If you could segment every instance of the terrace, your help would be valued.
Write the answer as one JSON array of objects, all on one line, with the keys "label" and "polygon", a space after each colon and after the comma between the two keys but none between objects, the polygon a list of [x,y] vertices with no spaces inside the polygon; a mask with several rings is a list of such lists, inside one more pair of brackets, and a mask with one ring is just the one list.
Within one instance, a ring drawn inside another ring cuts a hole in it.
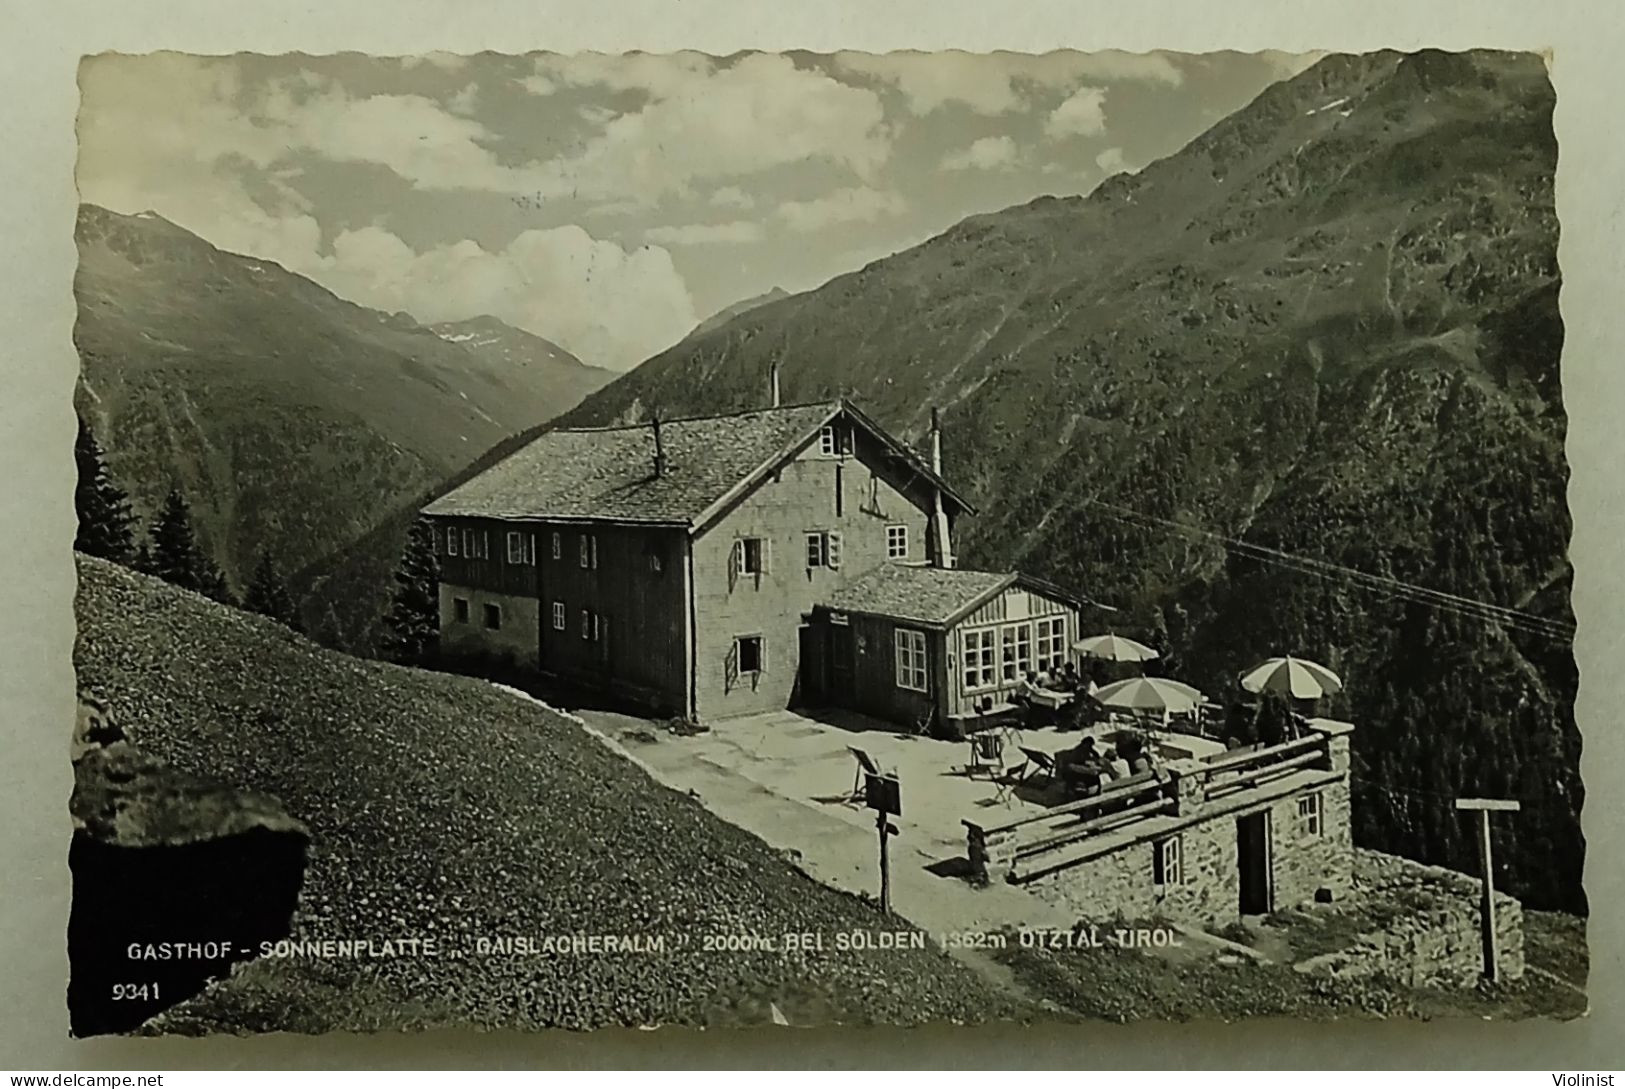
[{"label": "terrace", "polygon": [[923,926],[1072,925],[1077,915],[1001,880],[980,889],[966,877],[1015,874],[1017,884],[1189,822],[1257,804],[1338,777],[1336,748],[1346,751],[1345,725],[1313,720],[1309,736],[1283,745],[1228,754],[1214,741],[1175,733],[1151,733],[1161,770],[1147,779],[1131,778],[1090,797],[1067,801],[1057,786],[1021,766],[1019,749],[1052,752],[1070,747],[1092,732],[1106,745],[1121,727],[1110,722],[1082,732],[1050,726],[1011,732],[1010,758],[997,773],[976,773],[972,741],[950,741],[910,735],[848,711],[812,718],[787,710],[726,720],[695,736],[676,735],[645,719],[584,710],[587,724],[669,786],[693,794],[709,809],[788,853],[812,876],[847,891],[873,894],[877,887],[875,814],[854,797],[858,769],[854,747],[900,780],[903,811],[892,849],[894,907]]}]

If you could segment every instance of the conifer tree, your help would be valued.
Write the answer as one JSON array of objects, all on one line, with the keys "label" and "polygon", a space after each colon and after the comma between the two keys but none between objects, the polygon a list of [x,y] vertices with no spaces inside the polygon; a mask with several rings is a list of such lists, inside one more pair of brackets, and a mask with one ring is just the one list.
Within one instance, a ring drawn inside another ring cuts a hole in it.
[{"label": "conifer tree", "polygon": [[408,664],[424,662],[432,653],[438,642],[438,571],[432,525],[426,520],[420,519],[411,526],[395,577],[396,591],[386,622],[383,650],[390,660]]},{"label": "conifer tree", "polygon": [[75,457],[78,474],[75,493],[75,503],[78,525],[74,547],[80,552],[130,566],[135,560],[133,520],[127,495],[113,481],[106,467],[104,455],[91,429],[80,416],[75,447]]},{"label": "conifer tree", "polygon": [[296,631],[302,630],[297,608],[280,577],[268,548],[262,551],[252,577],[244,593],[243,604],[244,608],[275,620]]},{"label": "conifer tree", "polygon": [[151,533],[150,567],[153,574],[177,586],[201,593],[223,603],[235,604],[219,566],[198,547],[193,531],[189,506],[178,488],[172,488],[156,518]]}]

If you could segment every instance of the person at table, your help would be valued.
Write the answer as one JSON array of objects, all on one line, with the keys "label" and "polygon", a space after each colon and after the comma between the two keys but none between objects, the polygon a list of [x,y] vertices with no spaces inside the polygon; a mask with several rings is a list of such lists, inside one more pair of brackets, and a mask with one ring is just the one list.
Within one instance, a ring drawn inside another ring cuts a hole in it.
[{"label": "person at table", "polygon": [[1064,666],[1056,685],[1063,691],[1074,692],[1078,690],[1080,685],[1080,677],[1076,665],[1071,661],[1067,661]]},{"label": "person at table", "polygon": [[1102,754],[1102,758],[1114,780],[1128,779],[1132,773],[1130,763],[1118,752],[1114,748],[1108,747]]},{"label": "person at table", "polygon": [[1086,788],[1092,785],[1098,787],[1101,780],[1110,774],[1110,769],[1099,751],[1094,737],[1086,736],[1077,746],[1059,753],[1056,758],[1057,769],[1063,782],[1069,789]]}]

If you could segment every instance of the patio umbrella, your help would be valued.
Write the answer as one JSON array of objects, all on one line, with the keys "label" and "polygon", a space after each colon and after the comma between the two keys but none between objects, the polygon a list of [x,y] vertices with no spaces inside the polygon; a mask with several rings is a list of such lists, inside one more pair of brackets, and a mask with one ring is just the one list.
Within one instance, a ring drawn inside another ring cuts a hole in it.
[{"label": "patio umbrella", "polygon": [[1203,702],[1204,698],[1201,692],[1189,685],[1167,678],[1142,676],[1121,681],[1099,688],[1093,698],[1104,706],[1126,710],[1160,712],[1186,712],[1196,710]]},{"label": "patio umbrella", "polygon": [[1336,673],[1326,667],[1311,661],[1286,656],[1271,659],[1241,675],[1240,684],[1246,690],[1253,693],[1274,692],[1284,693],[1299,699],[1315,699],[1342,691],[1343,683]]},{"label": "patio umbrella", "polygon": [[1081,638],[1072,644],[1071,649],[1091,658],[1120,662],[1143,662],[1160,657],[1156,650],[1130,639],[1112,634],[1106,634]]}]

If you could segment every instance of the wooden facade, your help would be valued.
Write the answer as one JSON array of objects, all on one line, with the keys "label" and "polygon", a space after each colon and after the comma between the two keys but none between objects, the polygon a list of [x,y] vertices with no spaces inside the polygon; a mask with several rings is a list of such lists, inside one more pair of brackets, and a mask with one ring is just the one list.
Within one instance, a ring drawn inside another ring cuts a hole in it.
[{"label": "wooden facade", "polygon": [[986,706],[1005,707],[1028,671],[1057,668],[1076,657],[1070,648],[1079,631],[1079,602],[1058,590],[1016,575],[1007,586],[938,622],[828,608],[817,608],[803,637],[808,663],[804,687],[807,703],[842,706],[912,729],[926,727],[944,733],[957,733]]},{"label": "wooden facade", "polygon": [[[441,621],[442,642],[451,652],[487,653],[511,659],[516,665],[584,686],[617,688],[633,701],[670,715],[688,714],[689,665],[687,660],[688,540],[682,529],[538,521],[521,523],[492,519],[436,518],[435,538],[442,582]],[[503,610],[504,628],[493,629],[485,622],[488,604]],[[505,627],[510,615],[526,627],[521,633]],[[465,547],[471,541],[477,550],[472,558]]]}]

